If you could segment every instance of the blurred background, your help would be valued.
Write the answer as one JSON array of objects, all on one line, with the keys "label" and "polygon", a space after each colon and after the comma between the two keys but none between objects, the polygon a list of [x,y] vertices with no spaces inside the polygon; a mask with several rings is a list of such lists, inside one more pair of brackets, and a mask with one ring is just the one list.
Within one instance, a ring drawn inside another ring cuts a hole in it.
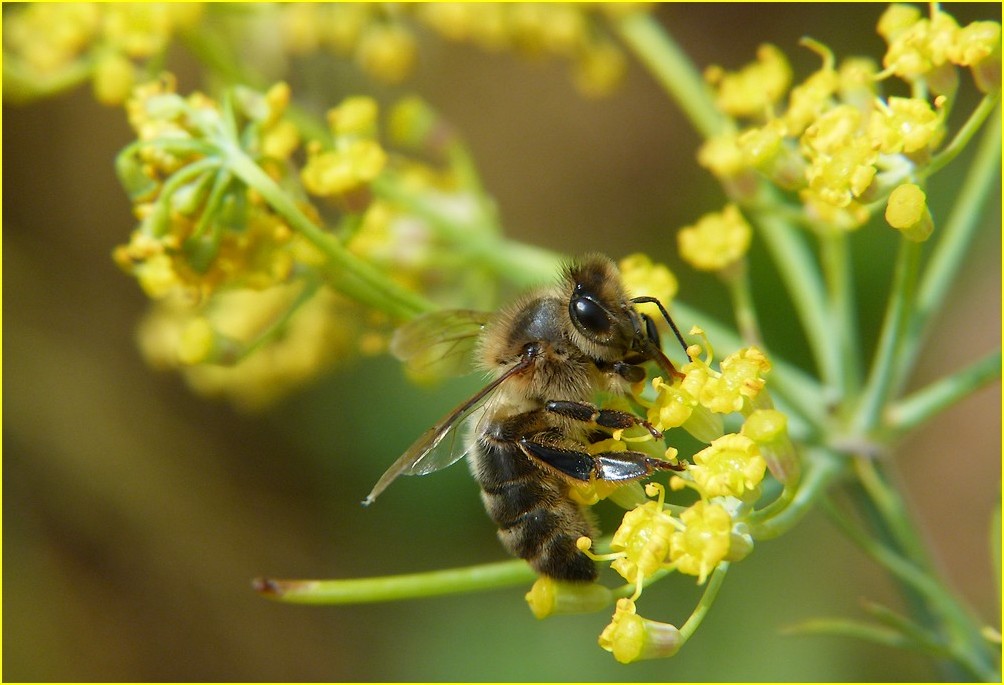
[{"label": "blurred background", "polygon": [[[924,658],[842,638],[782,636],[780,628],[816,616],[860,616],[863,597],[900,607],[893,584],[819,514],[734,566],[713,610],[695,638],[672,660],[621,666],[595,643],[610,614],[535,620],[523,601],[524,588],[445,598],[349,607],[302,607],[267,602],[250,590],[253,576],[346,578],[442,568],[504,559],[471,477],[463,466],[399,483],[369,510],[358,505],[378,476],[419,433],[479,385],[474,377],[422,389],[407,383],[397,362],[384,356],[354,362],[262,414],[248,415],[192,394],[177,375],[156,373],[142,362],[133,335],[148,300],[109,258],[114,245],[125,242],[135,223],[111,162],[131,137],[121,110],[102,108],[85,88],[29,106],[3,107],[3,679],[9,681],[678,681],[915,681],[937,677]],[[725,319],[728,299],[721,285],[680,265],[675,256],[675,230],[725,202],[717,184],[693,162],[698,138],[653,80],[634,63],[615,96],[593,101],[576,93],[565,63],[489,54],[421,32],[419,68],[402,87],[377,87],[349,68],[315,63],[289,75],[294,94],[309,87],[327,108],[349,93],[370,92],[385,100],[417,91],[465,135],[510,237],[569,254],[597,250],[617,258],[639,250],[669,264],[681,278],[680,299]],[[899,446],[899,476],[946,578],[985,621],[1000,624],[989,556],[990,512],[1000,497],[1000,387],[997,383],[950,410]],[[790,56],[797,81],[818,67],[819,58],[796,43],[808,34],[843,54],[881,55],[885,46],[873,29],[883,4],[759,4],[661,5],[657,14],[701,68],[715,62],[733,70],[753,59],[758,43],[772,41]],[[1001,343],[999,195],[923,356],[915,386],[977,359]],[[880,321],[895,246],[893,232],[876,228],[853,235],[865,329]],[[805,364],[802,343],[785,319],[788,306],[762,250],[754,246],[752,268],[768,345]],[[685,619],[699,594],[691,577],[672,577],[645,592],[642,613],[675,624]],[[933,179],[929,196],[934,217],[945,216],[961,179],[953,167]],[[1000,4],[948,6],[959,22],[1000,18]],[[192,58],[179,49],[168,64],[182,75],[182,93],[196,86]],[[971,111],[971,98],[956,105],[956,115]],[[961,91],[973,93],[967,73]]]}]

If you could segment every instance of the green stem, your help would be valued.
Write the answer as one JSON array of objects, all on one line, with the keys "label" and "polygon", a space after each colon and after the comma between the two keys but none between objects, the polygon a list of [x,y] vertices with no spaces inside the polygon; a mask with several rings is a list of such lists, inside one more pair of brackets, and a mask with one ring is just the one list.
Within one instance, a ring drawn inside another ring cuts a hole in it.
[{"label": "green stem", "polygon": [[998,90],[983,97],[980,103],[956,134],[952,141],[942,149],[918,175],[919,178],[925,179],[936,173],[956,158],[961,151],[967,146],[970,140],[994,110],[1000,100],[1000,91]]},{"label": "green stem", "polygon": [[831,310],[828,305],[822,278],[814,258],[805,242],[790,224],[768,210],[757,210],[752,217],[780,275],[797,313],[822,379],[828,389],[838,389],[841,376],[839,351],[834,339],[827,314]]},{"label": "green stem", "polygon": [[978,626],[969,615],[935,579],[910,562],[868,536],[850,521],[831,501],[823,499],[822,507],[838,527],[869,556],[925,599],[928,607],[933,611],[947,631],[945,649],[954,655],[955,660],[975,677],[988,682],[999,682],[999,676],[993,665],[993,658],[989,653]]},{"label": "green stem", "polygon": [[267,203],[287,221],[293,229],[299,232],[324,253],[328,260],[327,271],[340,290],[364,303],[377,308],[397,318],[408,319],[419,313],[433,310],[435,306],[419,295],[400,286],[370,264],[356,257],[347,250],[331,235],[313,223],[281,188],[235,144],[222,148],[228,168],[247,185],[260,193]]},{"label": "green stem", "polygon": [[984,358],[953,374],[944,377],[900,400],[888,408],[885,414],[885,419],[889,429],[899,436],[926,422],[934,416],[992,381],[1000,379],[1002,358],[1000,348]]},{"label": "green stem", "polygon": [[902,237],[889,298],[876,352],[863,393],[856,409],[853,424],[853,434],[866,435],[880,423],[882,409],[888,400],[893,388],[894,372],[897,367],[897,358],[913,306],[918,268],[922,244]]},{"label": "green stem", "polygon": [[522,287],[538,284],[556,271],[562,262],[562,257],[558,254],[545,249],[498,237],[501,232],[493,220],[482,212],[472,220],[458,219],[455,212],[436,197],[414,192],[393,173],[385,173],[373,181],[372,188],[374,193],[382,199],[395,204],[406,212],[424,220],[457,251],[461,251],[479,264],[484,264],[516,285]]},{"label": "green stem", "polygon": [[885,529],[897,546],[918,567],[930,572],[932,567],[928,553],[917,531],[916,523],[912,520],[899,490],[888,482],[888,474],[875,459],[868,457],[858,457],[853,460],[854,471],[870,502]]},{"label": "green stem", "polygon": [[320,605],[382,602],[474,592],[530,583],[537,576],[522,559],[495,563],[421,573],[343,580],[280,580],[261,578],[255,580],[253,586],[258,593],[268,598],[283,602]]},{"label": "green stem", "polygon": [[763,346],[758,319],[752,297],[748,266],[745,259],[727,269],[730,272],[722,276],[728,288],[736,321],[736,325],[742,339],[748,345]]},{"label": "green stem", "polygon": [[840,361],[842,398],[856,395],[860,384],[860,344],[854,306],[855,302],[847,233],[843,231],[835,231],[821,237],[821,257],[830,304],[827,314],[830,320],[830,328],[837,340]]},{"label": "green stem", "polygon": [[983,226],[984,214],[982,210],[994,188],[999,188],[998,182],[1001,166],[1001,137],[1000,114],[998,109],[992,124],[987,127],[978,144],[976,152],[945,225],[937,230],[937,242],[926,264],[917,292],[915,311],[898,362],[897,389],[905,383],[918,355],[933,317],[940,310],[977,231]]},{"label": "green stem", "polygon": [[684,642],[692,636],[700,626],[715,600],[729,570],[729,563],[724,561],[719,563],[709,577],[703,594],[697,606],[680,629],[680,633]]},{"label": "green stem", "polygon": [[773,515],[765,517],[756,516],[761,512],[756,512],[750,519],[750,533],[755,540],[763,540],[775,538],[792,529],[809,512],[832,485],[847,472],[847,460],[829,451],[818,449],[809,453],[801,479],[788,505]]},{"label": "green stem", "polygon": [[643,12],[633,12],[625,15],[614,23],[615,30],[687,116],[692,126],[707,139],[721,132],[725,126],[725,119],[715,107],[708,87],[687,55],[663,27],[650,14]]}]

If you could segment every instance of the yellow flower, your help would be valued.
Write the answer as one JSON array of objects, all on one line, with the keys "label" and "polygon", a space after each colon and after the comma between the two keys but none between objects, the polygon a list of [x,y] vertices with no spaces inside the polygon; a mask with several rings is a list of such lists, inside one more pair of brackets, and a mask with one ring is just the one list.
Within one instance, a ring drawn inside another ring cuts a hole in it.
[{"label": "yellow flower", "polygon": [[670,540],[670,560],[678,571],[686,574],[698,576],[698,583],[703,584],[710,573],[728,554],[731,541],[731,518],[726,510],[719,505],[700,500],[684,512],[680,517],[685,529],[673,533]]},{"label": "yellow flower", "polygon": [[861,196],[870,185],[877,171],[875,165],[879,154],[863,131],[863,117],[858,109],[849,105],[840,105],[827,111],[806,129],[802,137],[803,146],[810,161],[807,177],[810,190],[820,199],[836,207],[846,207],[856,198]]},{"label": "yellow flower", "polygon": [[122,104],[127,98],[136,81],[136,70],[132,62],[119,52],[106,52],[95,61],[92,85],[95,97],[101,104],[112,106]]},{"label": "yellow flower", "polygon": [[741,429],[741,434],[751,439],[757,444],[770,472],[781,483],[789,485],[797,481],[800,474],[800,462],[795,447],[788,434],[786,416],[780,411],[773,409],[758,409],[747,417]]},{"label": "yellow flower", "polygon": [[872,114],[868,121],[868,132],[873,144],[884,154],[893,154],[901,152],[912,153],[927,147],[935,147],[940,141],[942,134],[942,117],[932,109],[928,101],[915,98],[890,97],[888,103],[878,102],[878,107]]},{"label": "yellow flower", "polygon": [[676,528],[671,515],[665,511],[665,489],[654,482],[645,487],[648,494],[657,493],[657,499],[648,501],[625,514],[609,545],[616,558],[610,566],[629,582],[636,584],[635,596],[640,595],[644,580],[662,568],[668,556],[670,538]]},{"label": "yellow flower", "polygon": [[5,12],[3,20],[3,36],[5,57],[8,51],[19,56],[34,70],[43,75],[49,75],[66,67],[88,48],[99,28],[101,12],[100,5],[88,3],[33,3]]},{"label": "yellow flower", "polygon": [[765,116],[787,91],[791,81],[791,68],[783,52],[773,45],[763,44],[758,49],[756,62],[747,65],[737,72],[727,72],[720,67],[710,67],[705,73],[706,80],[716,89],[715,102],[718,109],[732,117],[752,117],[759,118]]},{"label": "yellow flower", "polygon": [[717,177],[724,180],[737,176],[747,168],[746,158],[743,150],[739,144],[739,135],[734,132],[726,132],[709,138],[699,148],[697,156],[698,163],[703,167],[709,170]]},{"label": "yellow flower", "polygon": [[313,195],[322,196],[344,195],[367,185],[382,172],[388,156],[376,141],[365,139],[351,141],[341,149],[322,151],[317,145],[308,150],[308,160],[300,174],[305,188]]},{"label": "yellow flower", "polygon": [[[625,288],[629,296],[634,297],[644,296],[653,297],[661,302],[664,306],[669,307],[678,290],[678,282],[674,274],[663,263],[656,264],[644,253],[636,253],[621,259],[618,265]],[[650,303],[643,303],[635,306],[641,311],[657,321],[661,321],[662,317],[657,305]]]},{"label": "yellow flower", "polygon": [[879,19],[877,26],[877,32],[888,41],[893,40],[919,21],[921,17],[921,11],[915,6],[895,3],[888,6]]},{"label": "yellow flower", "polygon": [[787,109],[782,117],[789,136],[800,136],[810,124],[832,105],[832,98],[840,83],[840,78],[834,69],[834,59],[831,51],[823,45],[814,41],[804,41],[804,44],[822,56],[824,64],[801,83],[792,88]]},{"label": "yellow flower", "polygon": [[701,218],[695,225],[682,228],[678,234],[678,246],[681,257],[697,269],[708,271],[716,271],[726,268],[745,256],[751,241],[751,229],[736,205],[728,204],[721,213],[710,213]]},{"label": "yellow flower", "polygon": [[367,27],[360,37],[355,49],[355,58],[364,70],[378,80],[391,84],[401,83],[410,73],[416,60],[417,46],[412,32],[401,24],[373,23]]},{"label": "yellow flower", "polygon": [[898,230],[908,239],[919,242],[928,239],[933,231],[933,220],[926,204],[926,194],[917,184],[907,183],[899,186],[893,190],[889,197],[885,217],[890,226]]},{"label": "yellow flower", "polygon": [[626,68],[626,60],[620,49],[610,41],[594,41],[576,54],[573,76],[574,83],[581,93],[591,97],[600,97],[610,94],[621,81]]},{"label": "yellow flower", "polygon": [[597,583],[588,583],[559,581],[547,576],[539,576],[524,598],[536,618],[541,619],[554,615],[592,613],[608,606],[612,598],[612,593],[608,588]]},{"label": "yellow flower", "polygon": [[697,400],[679,385],[666,383],[661,377],[655,377],[652,382],[653,389],[657,392],[655,401],[647,410],[647,420],[660,431],[681,426],[689,419],[694,409],[698,404]]},{"label": "yellow flower", "polygon": [[375,99],[367,96],[356,96],[346,98],[336,107],[328,111],[327,118],[330,127],[335,136],[354,136],[372,138],[376,137],[376,130],[378,111],[378,105]]},{"label": "yellow flower", "polygon": [[771,364],[764,354],[757,347],[748,347],[740,350],[724,358],[720,365],[720,373],[711,375],[704,384],[698,398],[701,404],[718,413],[724,413],[741,411],[746,402],[755,400],[767,382],[761,377],[770,370]]},{"label": "yellow flower", "polygon": [[598,641],[600,646],[605,650],[612,653],[618,662],[625,664],[644,659],[655,658],[662,658],[674,655],[683,643],[683,637],[675,626],[650,620],[637,615],[633,600],[623,598],[618,600],[611,623],[602,631]]},{"label": "yellow flower", "polygon": [[748,437],[738,434],[728,434],[710,443],[712,444],[693,456],[693,465],[687,469],[704,497],[730,496],[742,499],[748,493],[757,491],[757,487],[764,477],[767,465],[756,443]]}]

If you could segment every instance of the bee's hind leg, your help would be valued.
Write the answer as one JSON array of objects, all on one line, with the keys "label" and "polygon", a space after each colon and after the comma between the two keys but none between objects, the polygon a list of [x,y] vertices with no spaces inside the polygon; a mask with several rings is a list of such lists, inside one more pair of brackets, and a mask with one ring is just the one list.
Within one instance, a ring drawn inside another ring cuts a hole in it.
[{"label": "bee's hind leg", "polygon": [[605,452],[593,455],[580,451],[555,447],[523,437],[518,443],[525,453],[567,477],[577,480],[587,482],[592,478],[616,482],[636,480],[650,475],[657,470],[684,470],[684,466],[652,458],[643,453],[630,451],[618,452]]}]

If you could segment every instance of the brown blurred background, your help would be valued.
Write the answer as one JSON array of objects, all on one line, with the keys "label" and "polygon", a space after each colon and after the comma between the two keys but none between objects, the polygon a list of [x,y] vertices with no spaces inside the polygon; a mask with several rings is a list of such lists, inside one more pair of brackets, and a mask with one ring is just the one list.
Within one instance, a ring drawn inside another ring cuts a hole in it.
[{"label": "brown blurred background", "polygon": [[[49,101],[3,109],[3,425],[4,681],[88,680],[257,681],[925,680],[937,676],[923,658],[842,638],[780,636],[779,627],[817,616],[861,616],[861,597],[900,606],[893,585],[819,514],[734,567],[713,611],[694,640],[673,660],[622,667],[594,644],[609,614],[536,621],[524,605],[522,588],[477,595],[354,607],[299,607],[266,602],[249,589],[252,576],[351,577],[423,570],[504,558],[466,469],[460,466],[423,479],[405,479],[368,511],[357,504],[383,469],[423,430],[478,383],[468,378],[426,390],[409,385],[392,359],[367,359],[324,379],[263,415],[246,416],[191,394],[177,376],[157,374],[141,362],[133,330],[147,303],[136,284],[115,268],[109,253],[134,227],[130,207],[113,174],[112,157],[131,139],[122,112],[100,107],[82,89]],[[567,253],[600,250],[616,257],[640,250],[677,268],[683,300],[724,317],[726,294],[714,280],[695,276],[675,259],[675,229],[724,203],[719,188],[693,163],[698,138],[648,75],[634,64],[616,96],[593,102],[576,94],[565,65],[555,60],[531,64],[510,54],[490,55],[423,34],[419,70],[402,88],[367,88],[386,100],[414,90],[464,132],[510,236]],[[988,549],[990,511],[1000,497],[1000,385],[994,385],[952,409],[901,446],[898,462],[906,490],[947,578],[987,622],[1000,620]],[[873,27],[884,5],[663,5],[658,14],[700,67],[716,62],[732,69],[752,59],[759,42],[772,41],[790,56],[798,79],[818,67],[818,57],[796,45],[805,33],[830,45],[838,55],[883,53]],[[918,384],[979,358],[1001,342],[999,195],[923,357]],[[853,235],[865,327],[879,321],[896,240],[879,226]],[[769,345],[804,363],[801,342],[789,332],[784,297],[761,250],[755,247],[751,260]],[[294,92],[312,90],[326,107],[367,83],[351,70],[316,64],[290,77]],[[680,623],[698,597],[692,580],[680,576],[645,591],[643,614]],[[932,180],[930,196],[935,216],[944,216],[960,181],[954,167]],[[999,4],[947,6],[960,22],[1001,16]],[[191,58],[179,51],[170,66],[191,75]]]}]

